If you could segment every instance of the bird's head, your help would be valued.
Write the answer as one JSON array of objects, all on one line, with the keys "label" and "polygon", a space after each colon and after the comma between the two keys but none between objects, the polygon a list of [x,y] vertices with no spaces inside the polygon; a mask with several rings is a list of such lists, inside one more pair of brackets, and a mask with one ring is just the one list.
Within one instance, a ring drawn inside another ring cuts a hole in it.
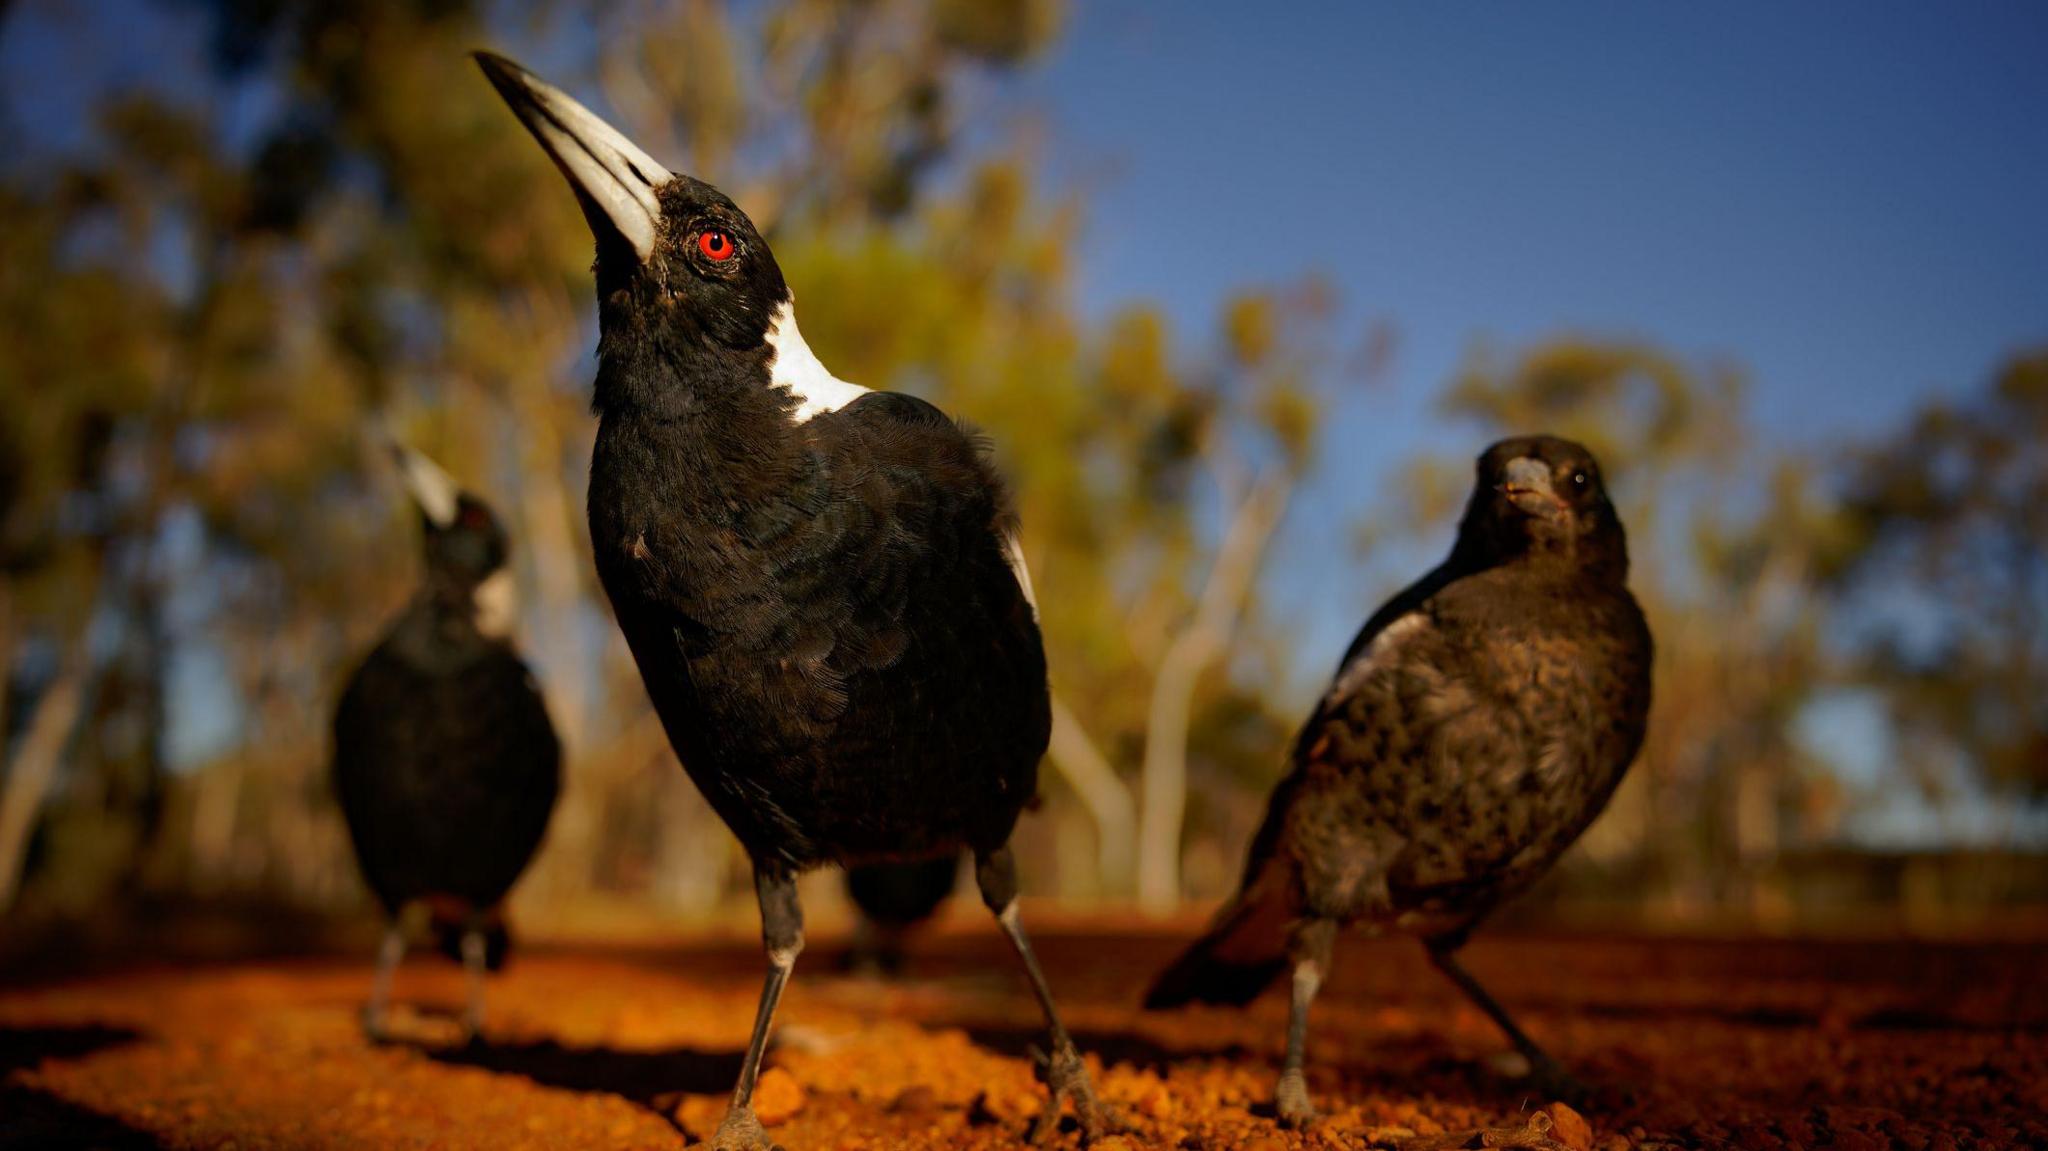
[{"label": "bird's head", "polygon": [[495,636],[509,633],[513,608],[508,536],[494,513],[480,499],[461,489],[443,469],[422,453],[391,439],[387,441],[409,495],[421,514],[424,529],[423,544],[429,593],[471,603],[479,631]]},{"label": "bird's head", "polygon": [[1579,443],[1549,435],[1529,435],[1502,440],[1491,445],[1476,461],[1476,483],[1460,532],[1459,548],[1475,561],[1492,564],[1527,554],[1562,558],[1579,566],[1626,573],[1626,539],[1593,455]]},{"label": "bird's head", "polygon": [[497,91],[557,165],[575,193],[597,241],[596,277],[607,326],[615,314],[654,319],[675,334],[731,349],[756,349],[767,340],[790,294],[774,256],[751,220],[732,200],[707,183],[668,170],[620,132],[572,98],[504,56],[479,51],[476,61]]}]

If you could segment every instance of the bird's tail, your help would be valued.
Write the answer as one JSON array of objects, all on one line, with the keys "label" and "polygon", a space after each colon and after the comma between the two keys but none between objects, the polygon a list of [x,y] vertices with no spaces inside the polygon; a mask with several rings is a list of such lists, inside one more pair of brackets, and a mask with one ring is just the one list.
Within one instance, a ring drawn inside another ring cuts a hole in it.
[{"label": "bird's tail", "polygon": [[1167,1009],[1195,1002],[1237,1006],[1251,1002],[1288,968],[1288,930],[1296,914],[1287,892],[1292,888],[1279,865],[1271,865],[1221,910],[1208,931],[1157,977],[1143,1004],[1147,1010]]},{"label": "bird's tail", "polygon": [[[487,970],[495,972],[503,969],[510,946],[509,930],[501,912],[493,910],[481,926],[485,941],[485,962]],[[468,922],[466,917],[442,915],[437,908],[430,921],[437,949],[442,953],[458,963],[462,962],[462,941]]]}]

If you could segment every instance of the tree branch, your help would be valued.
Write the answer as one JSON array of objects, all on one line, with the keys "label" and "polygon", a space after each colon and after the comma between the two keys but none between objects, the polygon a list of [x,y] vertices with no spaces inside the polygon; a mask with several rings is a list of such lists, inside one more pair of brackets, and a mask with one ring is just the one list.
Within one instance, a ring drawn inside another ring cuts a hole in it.
[{"label": "tree branch", "polygon": [[35,821],[50,786],[81,709],[83,675],[76,657],[68,662],[37,703],[13,763],[0,790],[0,912],[10,907],[18,890]]},{"label": "tree branch", "polygon": [[1291,495],[1294,480],[1281,468],[1264,475],[1235,511],[1190,622],[1168,648],[1155,681],[1148,714],[1146,748],[1141,775],[1143,803],[1139,818],[1138,899],[1141,909],[1152,915],[1173,910],[1180,898],[1180,840],[1185,810],[1187,740],[1194,693],[1201,675],[1222,655],[1254,582],[1263,554]]},{"label": "tree branch", "polygon": [[1136,822],[1133,797],[1108,760],[1058,694],[1052,694],[1053,722],[1049,755],[1055,767],[1075,791],[1095,823],[1101,884],[1110,891],[1123,891],[1133,871],[1134,834]]}]

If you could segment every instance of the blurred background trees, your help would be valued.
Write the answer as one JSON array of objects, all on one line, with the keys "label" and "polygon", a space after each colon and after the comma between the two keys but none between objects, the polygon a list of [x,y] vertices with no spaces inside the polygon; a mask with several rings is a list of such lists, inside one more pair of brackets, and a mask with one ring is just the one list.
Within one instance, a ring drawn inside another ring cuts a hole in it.
[{"label": "blurred background trees", "polygon": [[[1085,197],[1039,180],[1031,122],[1002,81],[1039,60],[1062,30],[1056,0],[539,4],[516,16],[459,0],[127,0],[137,16],[204,32],[207,54],[96,92],[78,132],[0,153],[0,905],[59,916],[200,896],[333,909],[360,899],[325,781],[326,725],[336,684],[411,588],[415,526],[361,430],[381,417],[494,502],[515,532],[524,635],[569,750],[569,787],[525,901],[536,915],[568,927],[622,909],[713,910],[743,875],[728,837],[675,766],[592,577],[582,518],[594,336],[587,235],[569,196],[464,57],[489,43],[602,104],[655,155],[724,186],[771,232],[814,346],[842,377],[923,394],[988,431],[1020,502],[1059,703],[1041,810],[1019,834],[1034,888],[1074,900],[1135,900],[1153,911],[1222,892],[1261,813],[1309,681],[1273,611],[1285,566],[1353,562],[1337,547],[1279,552],[1283,518],[1321,463],[1330,416],[1363,394],[1327,284],[1247,285],[1203,333],[1178,331],[1148,302],[1090,315],[1074,299]],[[1603,458],[1633,534],[1636,582],[1660,639],[1656,717],[1643,762],[1554,893],[1672,917],[1785,915],[1801,892],[1785,860],[1839,843],[1854,806],[1906,786],[1928,804],[1993,801],[2024,823],[2048,792],[2048,720],[2042,701],[2048,359],[2020,358],[1973,403],[1929,410],[1886,438],[1787,451],[1747,424],[1740,371],[1632,342],[1561,336],[1503,358],[1480,351],[1442,388],[1441,417],[1467,447],[1421,459],[1365,509],[1373,546],[1358,579],[1388,593],[1420,569],[1417,540],[1447,540],[1476,450],[1496,435],[1542,428],[1582,438]],[[1863,716],[1891,776],[1855,778],[1809,734],[1827,708]],[[32,0],[0,12],[0,38],[74,16]]]}]

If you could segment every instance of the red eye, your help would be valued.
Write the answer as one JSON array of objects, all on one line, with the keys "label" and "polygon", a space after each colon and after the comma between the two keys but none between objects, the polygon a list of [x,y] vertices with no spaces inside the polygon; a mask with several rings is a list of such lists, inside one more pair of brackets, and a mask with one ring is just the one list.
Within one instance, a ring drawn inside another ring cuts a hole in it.
[{"label": "red eye", "polygon": [[709,259],[716,262],[722,262],[731,258],[736,252],[736,244],[728,233],[715,230],[707,230],[699,234],[698,246],[702,254]]}]

